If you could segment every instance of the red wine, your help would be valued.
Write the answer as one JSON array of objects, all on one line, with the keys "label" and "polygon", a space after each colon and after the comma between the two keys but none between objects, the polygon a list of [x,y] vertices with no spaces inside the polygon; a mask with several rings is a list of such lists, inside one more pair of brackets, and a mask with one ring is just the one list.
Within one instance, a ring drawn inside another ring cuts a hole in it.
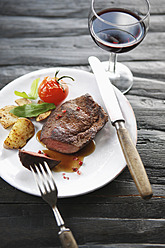
[{"label": "red wine", "polygon": [[[146,30],[145,26],[143,22],[139,22],[140,18],[140,17],[133,13],[124,9],[106,9],[96,14],[101,17],[100,18],[104,20],[105,22],[101,21],[100,19],[95,16],[89,21],[89,29],[92,37],[98,46],[108,51],[117,53],[121,53],[129,51],[138,45],[143,39],[145,35],[146,31]],[[122,23],[121,27],[118,25]],[[109,23],[117,24],[113,25]],[[130,24],[134,24],[135,25],[130,25]]]}]

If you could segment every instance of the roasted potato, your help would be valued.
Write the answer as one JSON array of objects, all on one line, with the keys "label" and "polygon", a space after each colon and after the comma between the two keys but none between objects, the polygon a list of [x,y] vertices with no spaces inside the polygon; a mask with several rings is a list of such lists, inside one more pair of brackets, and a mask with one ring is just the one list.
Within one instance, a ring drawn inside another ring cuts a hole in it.
[{"label": "roasted potato", "polygon": [[46,111],[46,112],[39,115],[36,119],[37,122],[38,120],[38,122],[43,120],[47,118],[51,113],[53,111],[50,110],[48,111]]},{"label": "roasted potato", "polygon": [[[50,115],[52,111],[50,109],[49,111],[45,111],[47,112],[41,114],[37,117],[36,118],[37,123],[38,122],[44,120]],[[44,102],[42,100],[38,100],[38,104],[40,104]]]},{"label": "roasted potato", "polygon": [[4,148],[9,149],[19,149],[25,146],[28,140],[32,137],[33,137],[34,133],[35,133],[35,129],[33,124],[29,119],[25,118],[18,118],[16,123],[13,126],[8,136],[4,142]]},{"label": "roasted potato", "polygon": [[0,122],[5,129],[11,126],[17,121],[18,117],[13,114],[9,112],[10,110],[16,107],[17,106],[11,105],[7,105],[9,106],[6,106],[0,109]]},{"label": "roasted potato", "polygon": [[14,101],[20,106],[24,105],[25,104],[29,104],[33,102],[29,99],[24,98],[20,98]]}]

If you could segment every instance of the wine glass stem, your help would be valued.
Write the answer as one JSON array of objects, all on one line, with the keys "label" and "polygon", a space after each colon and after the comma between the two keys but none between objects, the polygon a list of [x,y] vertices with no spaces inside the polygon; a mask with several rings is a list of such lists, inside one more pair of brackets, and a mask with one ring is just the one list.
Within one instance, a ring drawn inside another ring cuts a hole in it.
[{"label": "wine glass stem", "polygon": [[117,56],[117,54],[115,53],[111,53],[109,59],[109,63],[108,70],[110,73],[115,74],[116,70]]}]

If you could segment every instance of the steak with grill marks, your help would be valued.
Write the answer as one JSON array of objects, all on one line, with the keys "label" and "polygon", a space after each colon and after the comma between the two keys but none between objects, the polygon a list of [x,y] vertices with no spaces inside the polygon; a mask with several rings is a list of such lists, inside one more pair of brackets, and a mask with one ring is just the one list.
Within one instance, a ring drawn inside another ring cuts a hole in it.
[{"label": "steak with grill marks", "polygon": [[48,149],[59,151],[59,152],[68,154],[77,152],[79,150],[89,143],[94,138],[98,131],[102,129],[108,120],[108,116],[101,106],[98,105],[88,93],[77,98],[67,101],[60,106],[54,110],[44,125],[41,132],[41,136],[40,140],[46,145]]}]

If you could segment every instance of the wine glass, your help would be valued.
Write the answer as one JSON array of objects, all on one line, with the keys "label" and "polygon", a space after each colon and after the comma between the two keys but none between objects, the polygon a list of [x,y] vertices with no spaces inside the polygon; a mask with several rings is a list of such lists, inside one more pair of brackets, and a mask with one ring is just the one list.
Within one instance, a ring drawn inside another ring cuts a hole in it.
[{"label": "wine glass", "polygon": [[133,49],[142,42],[149,28],[150,6],[148,0],[138,0],[134,1],[126,0],[91,0],[91,6],[88,21],[89,30],[92,38],[99,47],[109,52],[110,52],[110,57],[108,62],[103,62],[106,70],[112,83],[124,94],[128,92],[131,88],[133,84],[133,76],[129,68],[121,63],[117,63],[117,54],[127,52]]}]

